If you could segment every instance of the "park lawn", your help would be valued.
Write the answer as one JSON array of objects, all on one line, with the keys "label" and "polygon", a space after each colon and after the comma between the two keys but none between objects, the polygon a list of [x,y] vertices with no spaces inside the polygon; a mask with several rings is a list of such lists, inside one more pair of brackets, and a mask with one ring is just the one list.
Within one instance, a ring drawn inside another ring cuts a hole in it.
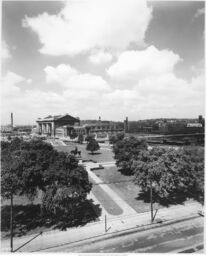
[{"label": "park lawn", "polygon": [[[55,229],[62,230],[72,227],[82,226],[89,222],[98,221],[101,214],[101,207],[97,204],[94,203],[92,199],[85,201],[77,210],[76,217],[73,223],[69,222],[67,223],[62,222],[62,220],[50,218],[41,217],[41,193],[39,193],[37,197],[31,202],[27,197],[23,196],[14,196],[13,204],[14,204],[13,210],[14,222],[14,237],[18,237],[26,235],[34,235],[34,236],[42,231],[43,232],[50,231]],[[1,239],[9,239],[10,235],[10,200],[1,200]]]},{"label": "park lawn", "polygon": [[[35,235],[39,233],[45,231],[43,232],[49,231],[53,229],[53,226],[47,227],[45,226],[47,225],[41,225],[39,219],[35,220],[35,217],[38,216],[40,207],[41,199],[41,193],[39,193],[37,197],[32,201],[30,200],[25,196],[14,196],[13,201],[14,208],[13,209],[14,223],[16,223],[14,228],[14,237],[16,237],[24,235],[30,235],[34,234]],[[1,239],[8,239],[10,236],[10,229],[9,225],[10,221],[10,200],[8,199],[6,200],[1,200]],[[14,222],[17,217],[18,221]]]},{"label": "park lawn", "polygon": [[100,163],[109,162],[113,162],[114,160],[114,155],[112,151],[109,146],[103,145],[102,148],[100,143],[100,150],[96,151],[92,156],[91,152],[86,150],[86,144],[81,144],[69,142],[66,146],[55,146],[55,148],[59,151],[67,152],[69,153],[77,147],[80,152],[81,150],[81,154],[82,160],[90,160],[95,161]]},{"label": "park lawn", "polygon": [[[94,195],[109,214],[114,215],[119,215],[123,213],[123,211],[109,195],[98,185],[93,185],[92,190],[92,192]],[[90,181],[93,183],[94,183],[91,178],[90,177]]]},{"label": "park lawn", "polygon": [[[141,191],[139,186],[135,185],[133,179],[135,178],[132,176],[126,176],[122,174],[121,173],[118,169],[118,168],[114,166],[115,167],[106,167],[103,169],[99,170],[95,170],[94,172],[103,182],[108,183],[108,186],[112,189],[123,199],[138,213],[140,213],[150,211],[150,201],[146,202],[145,203],[143,199],[138,199],[138,194],[139,196]],[[163,207],[156,203],[153,205],[154,209],[158,209]]]}]

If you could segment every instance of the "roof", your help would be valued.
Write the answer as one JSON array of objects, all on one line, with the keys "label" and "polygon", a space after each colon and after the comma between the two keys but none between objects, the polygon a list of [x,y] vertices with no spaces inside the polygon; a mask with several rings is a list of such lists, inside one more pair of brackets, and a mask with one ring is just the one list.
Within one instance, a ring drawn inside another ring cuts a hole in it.
[{"label": "roof", "polygon": [[44,122],[49,121],[55,121],[61,119],[65,117],[68,117],[75,120],[76,118],[76,121],[79,121],[79,119],[72,116],[68,114],[64,114],[66,115],[53,115],[55,116],[50,115],[44,118],[39,118],[38,117],[37,122],[41,122],[46,121]]}]

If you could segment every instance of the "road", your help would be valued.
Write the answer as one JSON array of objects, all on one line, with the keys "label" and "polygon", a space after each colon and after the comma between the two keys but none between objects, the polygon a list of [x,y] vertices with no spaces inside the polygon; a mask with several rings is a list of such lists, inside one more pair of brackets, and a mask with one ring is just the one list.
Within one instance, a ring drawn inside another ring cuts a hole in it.
[{"label": "road", "polygon": [[156,253],[179,252],[187,252],[188,248],[190,248],[188,252],[192,252],[196,251],[200,248],[200,252],[203,252],[203,230],[204,222],[202,217],[193,219],[172,224],[167,226],[163,226],[158,228],[142,231],[138,233],[133,233],[115,237],[105,240],[85,244],[74,247],[67,245],[56,248],[53,248],[47,251],[69,252],[88,253],[127,253],[131,252],[136,253]]}]

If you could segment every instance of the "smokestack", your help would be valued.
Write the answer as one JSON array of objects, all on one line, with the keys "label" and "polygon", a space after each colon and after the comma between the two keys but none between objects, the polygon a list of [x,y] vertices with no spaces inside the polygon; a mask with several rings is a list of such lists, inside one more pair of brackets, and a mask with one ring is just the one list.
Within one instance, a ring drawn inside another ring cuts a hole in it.
[{"label": "smokestack", "polygon": [[129,131],[129,127],[128,118],[127,116],[126,119],[124,121],[124,131],[127,132]]},{"label": "smokestack", "polygon": [[13,128],[13,113],[11,113],[11,128]]}]

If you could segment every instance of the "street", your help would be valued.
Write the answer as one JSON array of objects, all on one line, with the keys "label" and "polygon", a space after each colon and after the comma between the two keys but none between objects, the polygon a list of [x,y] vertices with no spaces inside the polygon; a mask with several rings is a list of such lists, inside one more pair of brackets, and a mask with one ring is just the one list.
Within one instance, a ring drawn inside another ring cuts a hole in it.
[{"label": "street", "polygon": [[67,252],[90,253],[126,253],[130,252],[149,253],[185,252],[189,248],[195,248],[189,251],[195,250],[202,249],[203,241],[203,229],[204,223],[202,217],[196,218],[196,219],[184,221],[170,225],[144,231],[137,233],[133,233],[117,237],[112,238],[107,240],[96,242],[88,243],[84,245],[79,245],[76,247],[72,247],[68,245],[50,249],[49,251],[55,252],[56,251]]}]

